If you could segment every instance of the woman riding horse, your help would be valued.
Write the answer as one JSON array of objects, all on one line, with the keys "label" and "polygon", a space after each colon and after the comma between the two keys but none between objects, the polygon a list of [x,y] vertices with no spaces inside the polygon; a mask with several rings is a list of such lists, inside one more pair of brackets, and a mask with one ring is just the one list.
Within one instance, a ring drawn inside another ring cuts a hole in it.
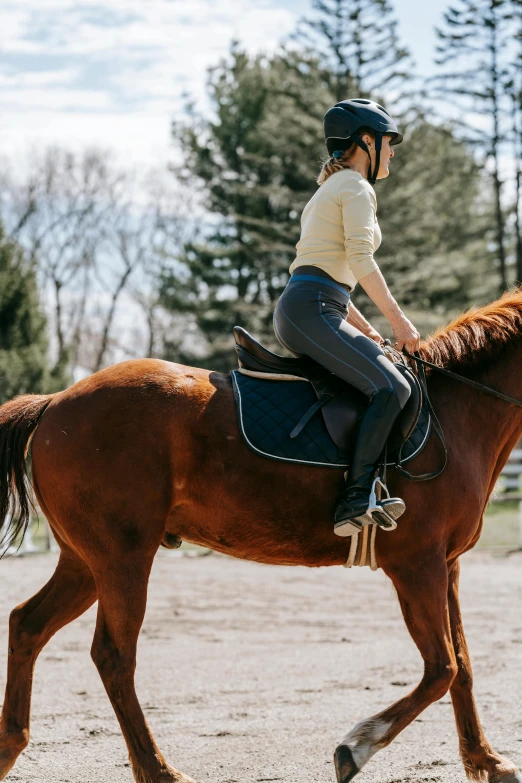
[{"label": "woman riding horse", "polygon": [[[0,406],[0,551],[21,538],[32,518],[25,459],[30,442],[33,489],[61,551],[54,575],[33,597],[13,609],[10,616],[5,696],[0,719],[0,781],[6,777],[29,742],[31,697],[36,659],[54,634],[99,601],[91,653],[125,737],[135,783],[194,783],[167,762],[156,743],[135,690],[137,642],[146,607],[149,576],[160,544],[174,537],[237,557],[276,565],[329,566],[346,564],[351,540],[334,535],[330,520],[344,477],[339,469],[276,462],[255,453],[242,441],[230,374],[150,359],[126,361],[100,371],[53,395],[23,395]],[[429,706],[450,691],[464,766],[470,779],[492,783],[522,783],[522,772],[493,749],[485,737],[474,698],[472,669],[459,606],[459,557],[478,542],[490,493],[522,430],[522,286],[496,301],[463,314],[421,344],[420,357],[462,378],[428,374],[429,397],[447,436],[447,468],[432,481],[417,483],[390,469],[390,485],[408,500],[408,509],[393,537],[376,533],[376,561],[394,584],[407,627],[423,659],[420,682],[389,706],[360,721],[341,739],[334,756],[338,783],[350,783],[376,752],[387,746]],[[354,383],[360,370],[381,391],[399,390],[391,363],[386,363],[376,343],[341,318],[341,295],[320,267],[310,266],[319,283],[314,295],[335,344],[345,342],[348,359],[336,360]],[[327,223],[343,199],[348,252],[357,233],[348,221],[361,194],[374,193],[363,172],[352,168],[330,175],[317,194],[330,197],[317,217]],[[415,474],[438,464],[440,444],[431,437],[414,460]],[[352,256],[350,263],[372,295],[383,282],[367,256],[365,275]],[[413,328],[394,326],[398,346],[416,347]],[[283,297],[285,312],[293,299],[305,294],[294,277]],[[373,453],[362,442],[351,472],[378,453],[378,442]],[[203,743],[201,755],[216,781],[215,761]],[[353,182],[354,196],[335,194],[336,183]],[[489,665],[493,676],[503,665],[501,649]],[[307,341],[311,347],[324,337],[318,328]],[[385,425],[371,414],[376,439]],[[345,287],[355,287],[346,261]],[[191,726],[190,709],[181,703],[178,707]],[[373,160],[373,135],[363,132]],[[485,386],[501,395],[501,400],[482,394]],[[167,675],[175,703],[177,692],[171,673]],[[393,128],[388,119],[384,158]],[[367,246],[371,230],[364,228],[362,246]],[[303,317],[304,336],[314,322]],[[174,649],[172,660],[192,652]],[[388,420],[393,411],[380,401]],[[252,757],[262,766],[262,751]],[[288,334],[296,340],[300,326]]]},{"label": "woman riding horse", "polygon": [[[274,331],[280,343],[292,353],[307,355],[367,395],[370,402],[359,424],[353,456],[344,488],[335,511],[335,534],[348,537],[359,532],[364,525],[374,522],[380,524],[379,514],[372,518],[369,501],[376,466],[395,421],[408,400],[411,390],[408,383],[378,345],[383,339],[350,302],[350,295],[358,281],[390,323],[396,338],[395,347],[398,351],[404,347],[411,353],[419,349],[420,335],[393,298],[373,256],[374,251],[380,246],[382,236],[376,217],[375,181],[389,176],[389,160],[394,154],[393,147],[404,139],[386,109],[372,101],[361,99],[343,100],[327,111],[324,120],[325,141],[331,157],[325,162],[317,179],[320,187],[304,208],[301,220],[301,237],[296,246],[297,255],[290,267],[291,278],[277,304],[274,314]],[[404,500],[394,497],[377,503],[396,520],[405,510]]]}]

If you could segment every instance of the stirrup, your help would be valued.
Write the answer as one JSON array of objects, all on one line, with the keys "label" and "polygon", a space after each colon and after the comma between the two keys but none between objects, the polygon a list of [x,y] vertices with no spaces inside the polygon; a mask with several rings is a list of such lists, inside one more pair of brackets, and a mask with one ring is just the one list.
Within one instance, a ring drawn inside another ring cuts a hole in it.
[{"label": "stirrup", "polygon": [[[355,535],[361,532],[364,526],[374,524],[386,531],[394,530],[397,526],[396,520],[405,512],[405,502],[400,498],[390,498],[388,488],[378,475],[373,481],[366,510],[358,516],[339,521],[334,526],[334,532],[338,535],[344,537]],[[387,497],[383,500],[377,497],[376,486],[385,490]]]},{"label": "stirrup", "polygon": [[[369,504],[365,516],[369,516],[375,524],[379,525],[383,530],[389,531],[393,530],[398,526],[396,521],[404,512],[406,507],[404,501],[399,498],[391,498],[388,488],[377,475],[373,481],[369,499]],[[383,499],[378,499],[376,493],[376,487],[378,484],[386,493],[387,497]]]}]

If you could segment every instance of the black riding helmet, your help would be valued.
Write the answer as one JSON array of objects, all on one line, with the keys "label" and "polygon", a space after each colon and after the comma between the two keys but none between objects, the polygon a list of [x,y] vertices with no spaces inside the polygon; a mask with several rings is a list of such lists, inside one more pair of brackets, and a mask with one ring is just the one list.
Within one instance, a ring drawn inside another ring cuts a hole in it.
[{"label": "black riding helmet", "polygon": [[[324,118],[324,133],[326,145],[330,155],[340,154],[350,147],[354,142],[367,153],[370,160],[368,172],[368,181],[374,186],[380,166],[380,156],[383,135],[389,135],[393,137],[390,143],[394,145],[401,143],[403,138],[394,121],[385,108],[370,100],[357,98],[341,101],[327,111]],[[367,146],[358,133],[362,128],[369,128],[375,132],[376,163],[373,174],[371,168],[371,156]]]}]

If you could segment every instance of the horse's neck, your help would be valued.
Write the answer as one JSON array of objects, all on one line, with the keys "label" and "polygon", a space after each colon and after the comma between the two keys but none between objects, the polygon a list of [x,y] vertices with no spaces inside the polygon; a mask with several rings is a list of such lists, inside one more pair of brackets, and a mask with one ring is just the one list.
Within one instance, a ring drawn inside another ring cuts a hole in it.
[{"label": "horse's neck", "polygon": [[[446,378],[434,372],[430,377],[428,389],[436,410],[440,412],[447,426],[443,428],[448,438],[460,440],[464,448],[473,449],[474,454],[482,450],[485,458],[494,465],[500,460],[506,461],[510,452],[522,436],[522,408],[455,380],[448,384]],[[518,370],[522,362],[522,346],[516,346],[483,371],[473,375],[473,380],[522,401],[522,373]],[[455,372],[459,375],[459,369],[455,368]]]}]

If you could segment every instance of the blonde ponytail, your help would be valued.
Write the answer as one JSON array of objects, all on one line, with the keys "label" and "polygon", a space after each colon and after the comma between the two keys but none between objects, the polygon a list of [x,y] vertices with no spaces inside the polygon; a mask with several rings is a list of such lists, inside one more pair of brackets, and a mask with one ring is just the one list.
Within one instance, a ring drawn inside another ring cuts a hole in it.
[{"label": "blonde ponytail", "polygon": [[[331,156],[324,161],[320,172],[316,179],[317,185],[322,185],[331,175],[337,172],[350,167],[350,162],[358,146],[354,141],[344,152],[342,156],[338,158]],[[369,129],[364,128],[358,131],[360,136],[363,133],[367,133],[375,139],[375,134]]]},{"label": "blonde ponytail", "polygon": [[347,162],[348,154],[349,150],[346,150],[342,157],[338,158],[330,157],[324,161],[322,168],[319,174],[316,178],[317,185],[322,185],[331,175],[348,167]]}]

